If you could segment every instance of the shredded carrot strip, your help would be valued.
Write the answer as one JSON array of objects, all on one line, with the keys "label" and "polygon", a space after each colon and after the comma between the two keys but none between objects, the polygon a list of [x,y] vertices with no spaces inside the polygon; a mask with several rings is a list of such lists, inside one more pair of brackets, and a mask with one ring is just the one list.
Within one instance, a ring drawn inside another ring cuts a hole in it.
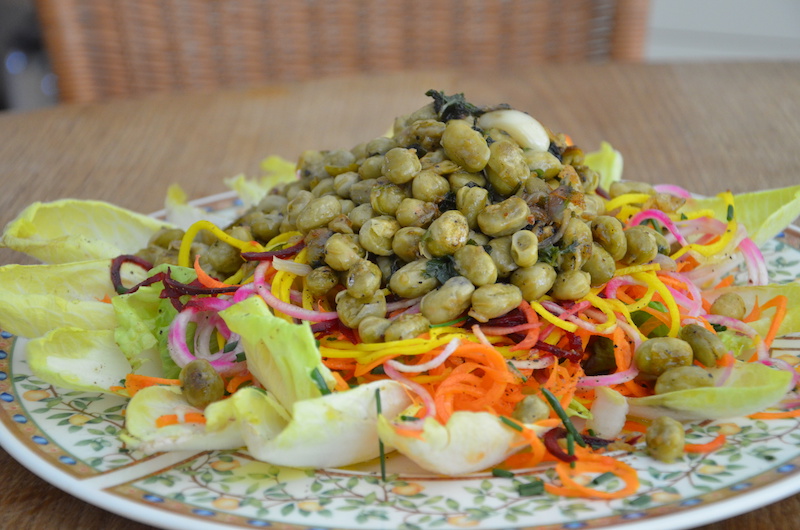
[{"label": "shredded carrot strip", "polygon": [[200,256],[196,255],[194,263],[194,269],[197,275],[197,279],[204,287],[211,288],[224,288],[231,287],[231,285],[227,284],[212,277],[205,272],[202,268],[199,263]]},{"label": "shredded carrot strip", "polygon": [[733,365],[735,362],[735,358],[732,353],[728,352],[717,360],[717,367],[727,367]]},{"label": "shredded carrot strip", "polygon": [[699,453],[710,453],[723,446],[726,441],[726,435],[721,432],[712,440],[704,444],[684,444],[684,452]]},{"label": "shredded carrot strip", "polygon": [[765,338],[764,339],[765,344],[769,347],[776,336],[782,322],[786,315],[788,300],[785,295],[777,295],[769,301],[761,306],[762,310],[773,307],[775,307],[776,310]]},{"label": "shredded carrot strip", "polygon": [[[545,484],[545,489],[551,494],[569,497],[581,497],[599,499],[612,499],[623,498],[631,495],[639,489],[639,482],[636,470],[626,464],[611,457],[587,453],[580,456],[573,466],[566,462],[558,462],[555,467],[556,472],[563,485],[561,487],[550,484]],[[625,483],[624,487],[616,491],[610,492],[601,491],[581,484],[574,479],[578,476],[588,473],[604,473],[610,472],[617,476]]]},{"label": "shredded carrot strip", "polygon": [[349,386],[343,377],[339,372],[335,371],[331,371],[332,375],[336,381],[335,389],[341,391],[349,390]]},{"label": "shredded carrot strip", "polygon": [[726,277],[717,284],[713,289],[718,289],[732,285],[734,281],[734,276],[731,275]]},{"label": "shredded carrot strip", "polygon": [[512,351],[530,349],[535,346],[539,339],[539,321],[537,313],[533,309],[527,301],[523,300],[520,304],[519,307],[525,316],[528,323],[538,326],[527,330],[526,337],[516,345],[510,348]]},{"label": "shredded carrot strip", "polygon": [[244,373],[236,375],[229,380],[226,386],[226,391],[231,394],[235,392],[245,383],[253,380],[253,376],[249,371]]},{"label": "shredded carrot strip", "polygon": [[624,423],[623,429],[624,431],[645,433],[647,430],[647,426],[643,424],[633,420],[629,420]]},{"label": "shredded carrot strip", "polygon": [[758,297],[756,296],[755,302],[753,307],[750,313],[741,320],[747,323],[752,322],[761,318],[761,308],[758,303]]},{"label": "shredded carrot strip", "polygon": [[206,422],[206,418],[203,414],[195,412],[188,412],[183,415],[183,421],[180,422],[177,414],[169,414],[158,417],[155,421],[156,427],[159,428],[180,423],[196,423],[205,424]]},{"label": "shredded carrot strip", "polygon": [[170,379],[154,377],[131,373],[126,376],[125,383],[125,388],[128,392],[129,396],[133,397],[138,391],[149,386],[162,385],[181,385],[180,380],[176,379]]},{"label": "shredded carrot strip", "polygon": [[752,414],[748,417],[754,419],[780,419],[791,418],[800,416],[800,408],[789,411],[777,412],[774,413],[764,412]]}]

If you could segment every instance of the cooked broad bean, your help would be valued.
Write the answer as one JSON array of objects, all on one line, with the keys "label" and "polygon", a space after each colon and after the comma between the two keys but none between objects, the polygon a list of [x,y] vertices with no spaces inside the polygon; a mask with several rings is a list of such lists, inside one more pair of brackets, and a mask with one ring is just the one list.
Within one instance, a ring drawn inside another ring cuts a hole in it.
[{"label": "cooked broad bean", "polygon": [[449,175],[448,180],[450,184],[450,190],[453,192],[457,192],[460,188],[468,185],[471,183],[480,187],[485,188],[487,182],[482,173],[474,173],[462,170],[458,170]]},{"label": "cooked broad bean", "polygon": [[427,269],[429,260],[425,259],[420,259],[407,264],[392,274],[389,280],[389,287],[392,292],[397,295],[404,298],[417,298],[427,293],[436,288],[439,283],[435,276],[428,274]]},{"label": "cooked broad bean", "polygon": [[699,324],[687,324],[681,328],[678,337],[689,344],[693,352],[694,359],[698,361],[707,367],[712,367],[716,366],[717,360],[721,358],[727,353],[728,349],[717,335]]},{"label": "cooked broad bean", "polygon": [[312,183],[311,188],[311,192],[314,197],[317,198],[328,195],[336,195],[334,179],[332,178],[327,178],[321,180],[316,183]]},{"label": "cooked broad bean", "polygon": [[343,213],[338,215],[328,223],[327,228],[333,232],[348,234],[354,234],[353,223],[344,211]]},{"label": "cooked broad bean", "polygon": [[692,364],[693,354],[691,346],[685,340],[669,337],[656,337],[644,341],[636,350],[634,356],[635,365],[641,373],[658,377],[668,369],[680,366],[688,366]]},{"label": "cooked broad bean", "polygon": [[306,233],[312,229],[326,226],[332,220],[341,213],[341,204],[335,196],[328,195],[313,199],[299,212],[295,222],[297,227],[301,232]]},{"label": "cooked broad bean", "polygon": [[472,283],[466,278],[462,276],[455,276],[448,280],[440,287],[427,293],[423,298],[420,305],[420,312],[427,318],[431,324],[441,324],[455,319],[467,310],[470,306],[471,298],[475,289]]},{"label": "cooked broad bean", "polygon": [[324,258],[326,250],[326,244],[333,232],[327,228],[315,228],[308,232],[303,239],[307,255],[307,262],[313,267],[320,265]]},{"label": "cooked broad bean", "polygon": [[487,177],[496,192],[503,196],[508,196],[519,190],[530,175],[530,171],[522,153],[522,149],[512,141],[496,141],[490,145],[490,156],[486,168]]},{"label": "cooked broad bean", "polygon": [[734,318],[738,320],[743,319],[746,314],[746,306],[742,297],[738,293],[730,292],[721,295],[712,303],[709,312],[712,314]]},{"label": "cooked broad bean", "polygon": [[628,265],[639,265],[647,263],[653,260],[658,253],[658,245],[654,229],[640,225],[628,228],[624,231],[627,244],[626,254],[621,261]]},{"label": "cooked broad bean", "polygon": [[479,287],[473,292],[471,300],[471,309],[468,314],[480,322],[486,322],[491,319],[499,317],[518,307],[522,301],[522,294],[519,288],[511,284],[499,283],[494,283]]},{"label": "cooked broad bean", "polygon": [[348,293],[355,298],[362,299],[371,296],[380,288],[382,276],[380,268],[374,263],[366,259],[361,259],[351,266],[346,275],[344,285]]},{"label": "cooked broad bean", "polygon": [[511,415],[515,419],[523,423],[529,424],[549,418],[551,409],[547,403],[542,399],[535,395],[527,395],[516,405]]},{"label": "cooked broad bean", "polygon": [[531,172],[536,174],[539,178],[548,179],[556,177],[564,166],[552,153],[545,151],[535,151],[529,150],[522,153],[528,168]]},{"label": "cooked broad bean", "polygon": [[188,404],[199,409],[203,409],[211,403],[223,398],[225,390],[225,385],[221,376],[206,359],[196,359],[186,364],[181,370],[179,376],[181,391]]},{"label": "cooked broad bean", "polygon": [[698,366],[692,365],[687,366],[680,366],[668,369],[658,376],[654,389],[655,394],[662,394],[675,391],[714,386],[714,379],[711,373]]},{"label": "cooked broad bean", "polygon": [[326,243],[324,261],[333,269],[339,271],[346,271],[365,255],[364,250],[358,243],[358,237],[354,235],[333,233]]},{"label": "cooked broad bean", "polygon": [[610,338],[597,335],[593,335],[589,340],[586,349],[589,353],[589,356],[583,364],[583,369],[585,374],[591,376],[611,374],[616,370],[616,358],[614,352],[616,347]]},{"label": "cooked broad bean", "polygon": [[320,297],[326,294],[335,286],[339,283],[339,278],[335,271],[330,266],[321,266],[314,269],[305,276],[305,286],[312,295],[316,297]]},{"label": "cooked broad bean", "polygon": [[367,316],[360,321],[357,328],[361,341],[365,343],[378,343],[383,342],[386,330],[392,323],[389,319],[376,316]]},{"label": "cooked broad bean", "polygon": [[647,430],[645,435],[647,452],[656,459],[663,462],[669,463],[674,461],[682,456],[684,452],[685,440],[685,433],[683,425],[676,420],[668,416],[660,416],[651,423]]},{"label": "cooked broad bean", "polygon": [[[157,246],[165,249],[174,248],[176,241],[180,246],[180,242],[185,234],[184,230],[177,228],[162,228],[152,235],[148,241],[147,246]],[[263,215],[259,212],[254,212],[255,216],[261,217]]]},{"label": "cooked broad bean", "polygon": [[520,230],[512,235],[511,244],[511,254],[516,264],[520,267],[529,267],[535,264],[538,259],[538,238],[535,233],[529,230]]},{"label": "cooked broad bean", "polygon": [[430,202],[425,202],[415,198],[405,198],[399,205],[395,213],[395,217],[400,225],[406,227],[428,227],[437,215],[438,210],[435,204]]},{"label": "cooked broad bean", "polygon": [[470,228],[474,229],[478,226],[477,217],[487,206],[490,202],[488,190],[484,188],[476,186],[462,186],[456,193],[456,207],[466,218]]},{"label": "cooked broad bean", "polygon": [[591,287],[591,276],[587,272],[580,270],[571,270],[558,273],[552,287],[550,292],[553,298],[560,300],[577,300],[589,294]]},{"label": "cooked broad bean", "polygon": [[385,153],[382,168],[382,175],[395,184],[404,184],[411,181],[421,171],[421,165],[415,149],[410,149],[399,147],[395,147]]},{"label": "cooked broad bean", "polygon": [[621,260],[625,255],[627,251],[627,241],[622,223],[616,217],[605,215],[601,215],[594,218],[591,222],[591,227],[593,239],[605,249],[612,257],[616,261]]},{"label": "cooked broad bean", "polygon": [[374,212],[371,205],[368,203],[363,203],[353,208],[347,215],[351,222],[354,231],[359,231],[365,222],[374,216]]},{"label": "cooked broad bean", "polygon": [[399,185],[386,181],[382,178],[378,180],[376,185],[371,188],[370,193],[370,203],[374,211],[379,215],[385,215],[394,216],[399,206],[403,200],[407,198],[406,192]]},{"label": "cooked broad bean", "polygon": [[655,191],[651,185],[647,183],[632,181],[615,181],[609,188],[609,194],[612,199],[624,194],[633,193],[640,193],[653,195]]},{"label": "cooked broad bean", "polygon": [[448,158],[469,172],[478,172],[485,168],[491,155],[490,149],[480,132],[472,128],[466,120],[454,119],[448,122],[442,135],[441,144]]},{"label": "cooked broad bean", "polygon": [[427,169],[419,172],[413,180],[411,184],[411,196],[422,201],[437,203],[442,200],[450,190],[450,184],[446,178],[438,174],[433,169]]},{"label": "cooked broad bean", "polygon": [[415,338],[424,333],[427,333],[430,329],[430,322],[421,314],[417,313],[415,314],[406,314],[399,316],[396,320],[391,323],[385,331],[385,341],[392,341],[405,340]]},{"label": "cooked broad bean", "polygon": [[285,196],[280,195],[273,193],[269,193],[261,199],[256,207],[257,210],[267,213],[276,212],[281,212],[285,208],[289,201]]},{"label": "cooked broad bean", "polygon": [[368,297],[362,298],[356,298],[352,296],[346,291],[342,291],[336,295],[336,308],[340,321],[346,326],[352,329],[356,329],[361,321],[368,316],[374,316],[381,317],[385,316],[386,310],[386,304],[385,297],[382,291],[378,290]]},{"label": "cooked broad bean", "polygon": [[418,227],[404,227],[397,231],[392,241],[392,249],[395,255],[405,262],[411,262],[423,257],[420,250],[420,246],[422,239],[426,232],[425,229]]},{"label": "cooked broad bean", "polygon": [[512,273],[510,280],[512,284],[517,286],[520,290],[524,299],[528,301],[536,301],[549,292],[553,286],[556,280],[557,274],[554,268],[548,264],[542,262],[538,262],[531,266],[519,268]]},{"label": "cooked broad bean", "polygon": [[469,232],[469,226],[466,217],[457,210],[450,210],[443,213],[431,223],[423,240],[424,247],[431,256],[438,257],[452,254],[467,243]]},{"label": "cooked broad bean", "polygon": [[601,245],[592,242],[592,252],[588,260],[583,264],[582,269],[590,274],[591,280],[591,286],[596,287],[602,285],[612,279],[616,271],[616,263],[608,252],[601,246]]},{"label": "cooked broad bean", "polygon": [[347,172],[337,175],[334,179],[334,190],[341,198],[350,199],[350,192],[353,185],[361,180],[360,176],[356,172]]},{"label": "cooked broad bean", "polygon": [[587,224],[578,217],[573,217],[569,219],[560,244],[565,250],[562,254],[559,266],[561,271],[579,270],[590,257],[592,252],[592,235],[591,230]]},{"label": "cooked broad bean", "polygon": [[494,284],[497,278],[497,269],[494,262],[491,257],[482,246],[469,244],[456,251],[453,256],[455,269],[462,276],[467,278],[477,287],[490,284]]},{"label": "cooked broad bean", "polygon": [[368,141],[366,147],[367,155],[370,156],[385,155],[388,151],[397,146],[396,138],[384,136],[380,136]]},{"label": "cooked broad bean", "polygon": [[531,213],[528,204],[521,197],[513,196],[501,202],[487,206],[479,212],[476,218],[479,227],[483,233],[491,237],[497,237],[508,236],[525,227],[528,223],[528,218]]},{"label": "cooked broad bean", "polygon": [[376,179],[382,176],[382,170],[384,158],[382,154],[377,154],[367,158],[362,162],[357,171],[362,180],[367,180]]},{"label": "cooked broad bean", "polygon": [[356,205],[369,204],[371,200],[371,194],[372,188],[378,184],[378,179],[365,179],[354,183],[350,188],[350,198]]},{"label": "cooked broad bean", "polygon": [[380,256],[388,256],[392,254],[392,240],[396,232],[401,228],[398,222],[392,216],[378,216],[366,221],[359,231],[358,239],[361,246],[366,250]]},{"label": "cooked broad bean", "polygon": [[[205,261],[216,271],[223,274],[234,274],[244,262],[239,249],[235,248],[220,240],[211,244],[204,255]],[[245,241],[250,241],[254,238],[248,227],[236,226],[224,231],[234,238]]]},{"label": "cooked broad bean", "polygon": [[301,212],[314,198],[310,191],[304,190],[300,190],[294,198],[290,200],[286,207],[286,218],[289,224],[296,226],[296,222],[297,218]]},{"label": "cooked broad bean", "polygon": [[491,239],[488,244],[489,248],[487,250],[495,264],[499,278],[506,278],[519,267],[514,260],[511,251],[511,236],[504,236]]}]

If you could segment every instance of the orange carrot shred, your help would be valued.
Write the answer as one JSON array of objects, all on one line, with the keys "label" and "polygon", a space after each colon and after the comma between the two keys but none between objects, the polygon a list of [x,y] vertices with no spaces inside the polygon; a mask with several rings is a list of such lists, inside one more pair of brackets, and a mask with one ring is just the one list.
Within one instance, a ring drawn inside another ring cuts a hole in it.
[{"label": "orange carrot shred", "polygon": [[205,272],[202,268],[199,263],[199,255],[196,255],[194,263],[194,269],[197,275],[197,279],[204,287],[211,288],[227,288],[232,286],[220,281],[212,277]]},{"label": "orange carrot shred", "polygon": [[788,411],[776,412],[772,413],[768,412],[764,412],[752,414],[747,417],[754,419],[783,419],[796,417],[800,416],[800,408]]},{"label": "orange carrot shred", "polygon": [[183,421],[180,422],[177,414],[169,414],[158,417],[155,422],[157,428],[161,428],[166,426],[173,425],[180,423],[196,423],[205,424],[206,422],[206,418],[202,413],[192,412],[188,412],[183,415]]},{"label": "orange carrot shred", "polygon": [[133,397],[138,391],[149,386],[162,385],[181,385],[180,380],[176,379],[170,379],[154,377],[131,373],[126,376],[125,383],[125,388],[128,392],[129,396]]},{"label": "orange carrot shred", "polygon": [[709,442],[702,444],[684,444],[684,452],[699,453],[710,453],[723,446],[726,441],[726,435],[721,432],[714,439]]}]

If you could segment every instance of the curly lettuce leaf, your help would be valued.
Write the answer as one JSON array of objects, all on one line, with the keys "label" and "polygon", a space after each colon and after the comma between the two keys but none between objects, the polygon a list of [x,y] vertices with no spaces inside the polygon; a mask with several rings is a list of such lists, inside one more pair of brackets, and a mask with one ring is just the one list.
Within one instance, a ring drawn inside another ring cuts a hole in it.
[{"label": "curly lettuce leaf", "polygon": [[[0,268],[0,322],[5,330],[23,337],[38,337],[53,329],[64,326],[70,326],[88,329],[113,329],[117,323],[112,306],[107,301],[116,294],[110,279],[111,260],[105,259],[62,264],[44,265],[8,265]],[[132,285],[144,279],[146,274],[140,267],[124,265],[121,274],[125,285]]]},{"label": "curly lettuce leaf", "polygon": [[[728,379],[723,386],[695,388],[638,398],[628,398],[631,416],[653,419],[665,415],[683,421],[692,420],[721,419],[746,416],[766,409],[778,403],[792,387],[792,373],[771,368],[759,363],[737,363]],[[714,370],[715,377],[719,377],[721,370]]]},{"label": "curly lettuce leaf", "polygon": [[248,179],[243,174],[224,180],[225,185],[235,191],[246,207],[256,206],[277,184],[292,182],[297,179],[295,164],[281,157],[273,155],[268,157],[261,162],[261,169],[264,174],[260,179]]},{"label": "curly lettuce leaf", "polygon": [[[277,400],[289,410],[296,402],[319,397],[335,386],[335,380],[327,367],[323,364],[314,336],[308,323],[294,324],[273,315],[262,298],[253,296],[220,312],[220,315],[232,331],[240,336],[245,351],[248,369],[265,388],[276,396]],[[314,377],[321,378],[327,388],[320,388]]]},{"label": "curly lettuce leaf", "polygon": [[390,380],[382,380],[360,386],[349,390],[295,402],[291,410],[291,420],[286,411],[271,394],[251,387],[240,390],[229,399],[210,405],[206,410],[208,430],[212,431],[229,423],[232,408],[249,451],[256,459],[277,465],[304,468],[322,468],[349,465],[370,460],[379,456],[379,442],[376,425],[378,421],[376,391],[380,393],[382,411],[392,416],[397,415],[409,406],[410,400],[402,385]]},{"label": "curly lettuce leaf", "polygon": [[161,416],[174,414],[180,416],[190,412],[203,413],[203,411],[189,405],[183,397],[179,388],[168,386],[151,386],[138,391],[128,403],[126,411],[126,432],[119,436],[131,449],[138,450],[148,454],[165,451],[194,451],[236,449],[244,445],[237,422],[231,421],[214,431],[208,432],[203,423],[180,422],[162,427],[156,427],[156,420]]},{"label": "curly lettuce leaf", "polygon": [[[173,362],[167,347],[167,331],[177,312],[169,299],[160,299],[160,294],[163,289],[163,282],[157,282],[147,286],[142,287],[132,293],[122,295],[112,298],[112,303],[118,325],[114,331],[117,344],[135,366],[140,355],[148,355],[152,351],[159,351],[164,377],[177,378],[181,369]],[[149,276],[169,270],[172,278],[183,283],[188,283],[196,279],[196,273],[193,269],[164,264],[156,267],[149,271]]]},{"label": "curly lettuce leaf", "polygon": [[116,257],[122,254],[134,253],[147,245],[149,238],[168,223],[100,201],[66,199],[47,203],[36,202],[29,206],[7,225],[0,241],[0,245],[31,255],[46,263],[63,263]]},{"label": "curly lettuce leaf", "polygon": [[[444,426],[432,417],[425,418],[420,438],[397,433],[389,420],[390,414],[384,414],[379,418],[378,425],[379,436],[384,443],[394,448],[424,469],[449,476],[456,476],[479,471],[498,464],[521,448],[515,444],[524,441],[519,432],[504,424],[496,415],[486,412],[455,411]],[[528,425],[542,435],[547,429],[532,425]]]},{"label": "curly lettuce leaf", "polygon": [[600,174],[599,186],[607,191],[613,182],[621,180],[623,169],[623,158],[621,153],[613,148],[608,142],[602,141],[599,150],[585,154],[584,164]]},{"label": "curly lettuce leaf", "polygon": [[[734,195],[735,214],[737,221],[743,223],[747,230],[747,234],[757,245],[761,245],[772,239],[800,216],[800,184],[783,188],[765,190]],[[705,209],[713,210],[717,219],[727,219],[727,204],[719,197],[706,198],[690,200],[680,211],[684,213]]]},{"label": "curly lettuce leaf", "polygon": [[[71,327],[56,328],[43,336],[27,342],[27,360],[32,371],[39,378],[58,387],[89,392],[112,392],[111,387],[120,386],[127,375],[132,372],[133,368],[124,354],[115,344],[113,330],[88,330]],[[139,372],[148,375],[160,375],[157,362],[143,363]]]}]

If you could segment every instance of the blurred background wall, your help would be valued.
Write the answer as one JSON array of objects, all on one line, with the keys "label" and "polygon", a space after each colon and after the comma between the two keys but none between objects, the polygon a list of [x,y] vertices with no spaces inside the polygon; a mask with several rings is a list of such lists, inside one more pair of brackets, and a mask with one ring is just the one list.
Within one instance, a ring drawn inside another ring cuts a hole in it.
[{"label": "blurred background wall", "polygon": [[[646,60],[652,62],[720,60],[800,60],[800,0],[651,0],[649,28]],[[20,111],[33,109],[55,104],[57,100],[56,79],[49,70],[38,29],[33,0],[0,0],[0,57],[2,64],[0,75],[0,110]]]}]

